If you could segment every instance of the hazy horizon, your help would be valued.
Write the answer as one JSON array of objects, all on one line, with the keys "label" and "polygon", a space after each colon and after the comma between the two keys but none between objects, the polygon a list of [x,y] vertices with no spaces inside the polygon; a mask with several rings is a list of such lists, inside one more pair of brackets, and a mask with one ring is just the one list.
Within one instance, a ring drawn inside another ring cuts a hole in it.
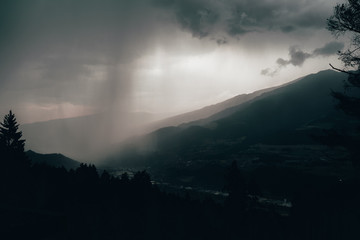
[{"label": "hazy horizon", "polygon": [[[136,111],[122,112],[118,111],[119,114],[147,114],[156,121],[163,120],[174,117],[184,114],[190,113],[194,111],[200,110],[204,108],[225,102],[234,98],[241,95],[248,95],[257,92],[257,91],[269,89],[275,87],[279,87],[291,83],[300,79],[306,75],[303,75],[298,78],[292,79],[283,83],[282,83],[268,87],[261,88],[251,91],[233,95],[234,96],[228,96],[223,99],[208,103],[207,105],[195,106],[186,110],[174,112],[160,112],[140,111]],[[18,121],[22,126],[23,124],[28,125],[42,123],[52,121],[72,119],[78,119],[104,114],[108,114],[104,112],[98,111],[100,112],[92,112],[90,113],[77,115],[77,112],[74,112],[75,115],[58,117],[46,119],[42,119],[39,121],[28,122],[24,122]],[[323,69],[325,70],[320,70],[316,72],[308,73],[307,75],[314,74],[318,73],[318,72],[326,70],[331,70],[329,69]]]}]

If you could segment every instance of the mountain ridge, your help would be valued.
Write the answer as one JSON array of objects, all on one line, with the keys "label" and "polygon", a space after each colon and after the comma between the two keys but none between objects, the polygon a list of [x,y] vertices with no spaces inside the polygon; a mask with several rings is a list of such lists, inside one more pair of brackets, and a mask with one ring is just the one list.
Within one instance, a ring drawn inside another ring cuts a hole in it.
[{"label": "mountain ridge", "polygon": [[31,160],[32,164],[45,164],[54,167],[63,167],[67,169],[67,170],[74,169],[80,166],[80,162],[77,161],[67,157],[59,153],[43,154],[38,153],[31,150],[29,150],[25,152],[27,157]]},{"label": "mountain ridge", "polygon": [[[157,130],[122,147],[122,149],[112,157],[108,157],[107,164],[120,166],[122,161],[126,165],[143,165],[143,167],[160,164],[177,164],[182,162],[203,161],[219,161],[235,159],[241,159],[248,147],[255,144],[286,145],[294,145],[303,144],[308,145],[319,144],[314,141],[309,134],[310,124],[314,124],[317,120],[331,116],[341,119],[345,117],[342,113],[335,109],[335,103],[330,94],[332,90],[342,90],[345,75],[331,70],[327,70],[314,74],[310,74],[298,80],[257,96],[251,100],[224,110],[208,118],[180,125],[176,127],[168,127]],[[312,126],[312,133],[321,128],[321,120],[317,128]]]}]

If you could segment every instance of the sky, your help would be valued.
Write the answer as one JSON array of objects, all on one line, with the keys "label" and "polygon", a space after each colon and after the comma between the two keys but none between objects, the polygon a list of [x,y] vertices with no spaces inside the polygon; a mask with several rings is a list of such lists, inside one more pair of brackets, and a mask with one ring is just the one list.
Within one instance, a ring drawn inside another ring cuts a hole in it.
[{"label": "sky", "polygon": [[281,84],[305,75],[329,68],[329,63],[340,65],[336,53],[346,46],[347,38],[337,39],[326,30],[326,19],[331,16],[334,6],[339,0],[121,0],[1,0],[0,5],[0,116],[4,115],[12,108],[20,123],[27,123],[92,114],[102,112],[148,112],[164,116],[189,111],[222,101],[239,94],[252,92],[256,90]]}]

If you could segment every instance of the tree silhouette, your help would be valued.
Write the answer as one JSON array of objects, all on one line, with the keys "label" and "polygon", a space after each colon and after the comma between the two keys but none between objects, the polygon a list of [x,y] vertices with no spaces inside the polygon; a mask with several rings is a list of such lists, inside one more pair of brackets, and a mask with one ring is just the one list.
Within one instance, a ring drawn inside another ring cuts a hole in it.
[{"label": "tree silhouette", "polygon": [[4,119],[2,123],[0,123],[0,150],[6,165],[7,164],[17,164],[21,166],[27,165],[29,163],[25,155],[24,150],[25,140],[21,139],[22,137],[22,132],[18,130],[19,125],[16,119],[15,114],[10,110],[8,114],[4,116]]},{"label": "tree silhouette", "polygon": [[15,117],[15,113],[14,115],[10,109],[9,114],[5,115],[3,123],[0,123],[1,124],[0,131],[0,135],[1,143],[7,148],[15,151],[19,151],[23,152],[24,151],[24,147],[25,141],[20,139],[22,136],[22,132],[18,131],[19,123],[18,125]]},{"label": "tree silhouette", "polygon": [[233,207],[240,208],[244,208],[246,203],[247,193],[247,191],[244,177],[242,175],[237,165],[237,162],[234,160],[228,169],[228,171],[226,175],[225,176],[225,184],[224,189],[229,195],[227,201],[228,199],[228,203],[233,209]]},{"label": "tree silhouette", "polygon": [[347,33],[351,34],[351,47],[343,52],[339,51],[339,58],[344,64],[344,69],[340,69],[336,68],[331,65],[334,69],[348,74],[348,78],[345,87],[345,92],[333,92],[333,96],[339,101],[339,108],[348,114],[356,117],[360,120],[360,99],[358,95],[353,93],[360,89],[360,23],[360,2],[357,0],[348,0],[348,3],[335,5],[334,13],[328,20],[328,29],[337,37],[340,35]]},{"label": "tree silhouette", "polygon": [[100,178],[102,182],[107,183],[109,183],[111,180],[111,176],[108,171],[104,170],[102,173]]},{"label": "tree silhouette", "polygon": [[99,176],[96,168],[95,165],[91,164],[87,165],[88,164],[81,163],[79,167],[75,170],[76,176],[77,174],[78,180],[82,183],[80,184],[84,184],[88,186],[92,186],[95,185],[99,178]]},{"label": "tree silhouette", "polygon": [[129,176],[127,172],[125,172],[121,174],[121,179],[120,177],[121,183],[125,184],[129,184],[130,181]]},{"label": "tree silhouette", "polygon": [[339,59],[344,63],[344,68],[340,69],[330,65],[334,69],[341,72],[346,73],[348,77],[345,83],[343,92],[333,91],[332,95],[338,102],[337,107],[348,115],[353,117],[357,122],[357,129],[348,134],[340,133],[342,134],[332,131],[328,136],[329,141],[336,145],[345,147],[350,154],[350,158],[357,168],[360,164],[358,157],[360,153],[360,123],[360,71],[360,2],[357,0],[347,0],[347,2],[342,4],[338,4],[335,6],[333,15],[328,20],[328,29],[337,37],[344,34],[349,34],[351,37],[351,45],[349,49],[341,52],[339,50]]},{"label": "tree silhouette", "polygon": [[142,190],[146,190],[151,188],[152,184],[151,183],[151,179],[149,174],[144,170],[145,171],[140,171],[135,173],[134,176],[132,180],[133,185],[138,188]]},{"label": "tree silhouette", "polygon": [[[346,33],[351,33],[352,48],[339,53],[340,59],[344,63],[345,67],[350,67],[359,70],[360,62],[360,56],[359,52],[360,42],[360,27],[359,23],[360,19],[360,2],[357,0],[347,0],[347,3],[339,4],[335,6],[333,15],[328,19],[328,30],[330,31],[337,37]],[[349,81],[353,84],[358,85],[358,81],[353,82]],[[343,70],[348,73],[350,71]]]}]

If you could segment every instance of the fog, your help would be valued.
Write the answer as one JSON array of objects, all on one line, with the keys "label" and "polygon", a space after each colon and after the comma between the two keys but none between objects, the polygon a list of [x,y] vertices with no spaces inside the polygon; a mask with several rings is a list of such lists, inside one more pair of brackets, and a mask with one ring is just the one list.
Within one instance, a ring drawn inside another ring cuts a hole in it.
[{"label": "fog", "polygon": [[[58,148],[47,147],[48,152],[54,151],[63,152],[78,157],[81,151],[113,144],[138,132],[142,125],[156,119],[189,111],[222,101],[239,94],[278,85],[310,73],[328,68],[328,62],[337,63],[336,49],[344,47],[343,38],[335,42],[325,28],[327,17],[331,15],[335,0],[323,0],[291,2],[282,0],[270,1],[255,1],[151,0],[129,0],[115,1],[83,0],[75,1],[16,0],[1,2],[0,13],[0,110],[1,117],[12,108],[21,124],[91,115],[95,115],[96,121],[84,121],[75,129],[69,124],[64,124],[53,132],[36,128],[26,136],[30,147],[40,136],[34,137],[37,131],[51,139]],[[294,49],[304,54],[300,64],[294,60]],[[148,113],[149,118],[139,120],[135,113]],[[70,143],[84,142],[83,147],[69,146]],[[65,129],[69,132],[68,136],[64,133]]]}]

